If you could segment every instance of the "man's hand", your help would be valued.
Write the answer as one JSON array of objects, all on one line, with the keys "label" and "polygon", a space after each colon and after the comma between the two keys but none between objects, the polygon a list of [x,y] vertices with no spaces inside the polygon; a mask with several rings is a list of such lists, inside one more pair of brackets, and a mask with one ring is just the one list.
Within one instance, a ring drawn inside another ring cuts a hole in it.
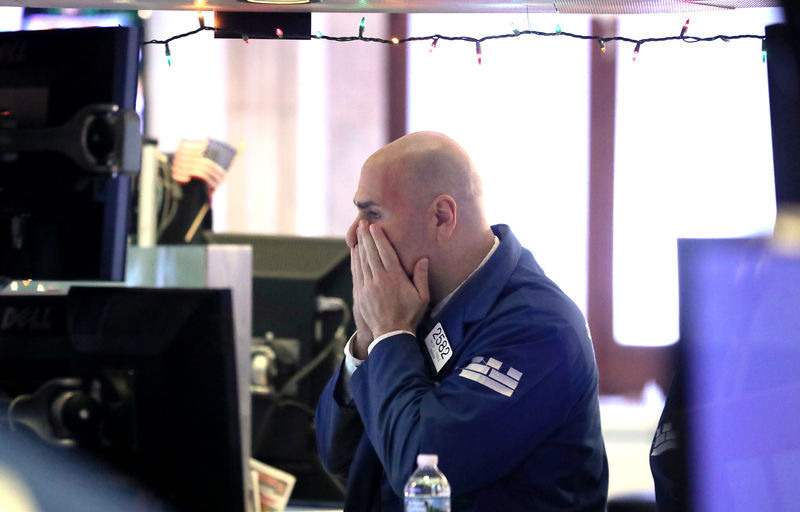
[{"label": "man's hand", "polygon": [[362,360],[366,358],[368,345],[375,339],[372,332],[366,323],[360,310],[359,302],[360,298],[358,292],[363,286],[363,272],[361,271],[360,258],[357,244],[350,249],[351,255],[350,259],[353,282],[353,315],[357,331],[356,338],[351,346],[351,351],[354,356]]},{"label": "man's hand", "polygon": [[[357,257],[352,257],[354,282],[354,302],[358,307],[364,321],[374,337],[397,330],[415,331],[417,326],[422,319],[430,299],[428,285],[428,258],[423,258],[416,262],[413,273],[413,282],[406,274],[395,250],[380,227],[362,221],[357,228],[358,243],[354,249],[357,253]],[[354,355],[358,358],[361,347],[360,341],[355,348]],[[366,346],[361,354],[366,357]]]}]

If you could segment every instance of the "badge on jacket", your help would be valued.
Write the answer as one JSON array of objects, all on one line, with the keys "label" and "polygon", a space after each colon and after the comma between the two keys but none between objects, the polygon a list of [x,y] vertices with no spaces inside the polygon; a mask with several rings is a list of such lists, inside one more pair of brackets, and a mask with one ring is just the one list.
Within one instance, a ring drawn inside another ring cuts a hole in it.
[{"label": "badge on jacket", "polygon": [[441,324],[437,323],[424,340],[426,346],[437,374],[451,357],[453,352],[448,339]]}]

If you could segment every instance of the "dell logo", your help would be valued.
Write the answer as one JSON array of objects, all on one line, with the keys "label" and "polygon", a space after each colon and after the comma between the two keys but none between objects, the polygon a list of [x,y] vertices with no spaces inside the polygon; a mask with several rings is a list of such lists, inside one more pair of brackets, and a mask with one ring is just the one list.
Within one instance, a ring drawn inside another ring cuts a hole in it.
[{"label": "dell logo", "polygon": [[23,330],[43,330],[50,329],[52,325],[50,317],[51,311],[51,307],[33,307],[23,308],[7,307],[3,312],[0,322],[0,330],[18,329]]}]

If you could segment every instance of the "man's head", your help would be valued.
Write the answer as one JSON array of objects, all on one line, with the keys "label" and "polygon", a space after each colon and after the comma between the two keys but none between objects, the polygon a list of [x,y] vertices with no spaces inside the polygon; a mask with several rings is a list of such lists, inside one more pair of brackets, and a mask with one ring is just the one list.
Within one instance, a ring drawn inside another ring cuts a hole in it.
[{"label": "man's head", "polygon": [[382,148],[369,157],[363,166],[354,202],[359,211],[347,234],[347,243],[351,248],[357,244],[355,229],[361,219],[380,226],[395,249],[406,272],[410,274],[416,262],[423,257],[430,258],[432,274],[435,275],[437,266],[451,260],[458,250],[465,249],[464,244],[487,232],[488,228],[483,211],[480,179],[469,156],[456,142],[442,134],[434,132],[417,132],[405,136]]}]

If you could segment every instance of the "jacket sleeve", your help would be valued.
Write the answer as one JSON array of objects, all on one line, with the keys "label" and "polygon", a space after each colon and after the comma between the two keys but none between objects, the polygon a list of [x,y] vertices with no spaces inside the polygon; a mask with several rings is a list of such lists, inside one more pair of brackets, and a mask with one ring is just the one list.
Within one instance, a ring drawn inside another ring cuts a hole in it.
[{"label": "jacket sleeve", "polygon": [[333,375],[322,392],[318,403],[315,417],[317,450],[323,467],[331,473],[346,478],[348,470],[357,446],[364,430],[362,423],[357,410],[353,404],[346,404],[339,389],[341,385],[340,378],[345,378],[340,374],[345,371],[342,364]]},{"label": "jacket sleeve", "polygon": [[470,342],[467,346],[486,347],[490,352],[476,353],[480,348],[460,355],[455,368],[437,386],[426,366],[425,358],[414,336],[402,334],[383,340],[351,377],[350,388],[370,440],[380,458],[393,489],[401,496],[406,481],[415,467],[417,453],[434,453],[439,455],[440,467],[450,482],[455,494],[466,493],[506,476],[545,439],[566,420],[578,400],[585,400],[596,388],[596,372],[587,360],[580,334],[569,326],[550,323],[533,329],[530,319],[515,318],[477,331],[478,342]]}]

